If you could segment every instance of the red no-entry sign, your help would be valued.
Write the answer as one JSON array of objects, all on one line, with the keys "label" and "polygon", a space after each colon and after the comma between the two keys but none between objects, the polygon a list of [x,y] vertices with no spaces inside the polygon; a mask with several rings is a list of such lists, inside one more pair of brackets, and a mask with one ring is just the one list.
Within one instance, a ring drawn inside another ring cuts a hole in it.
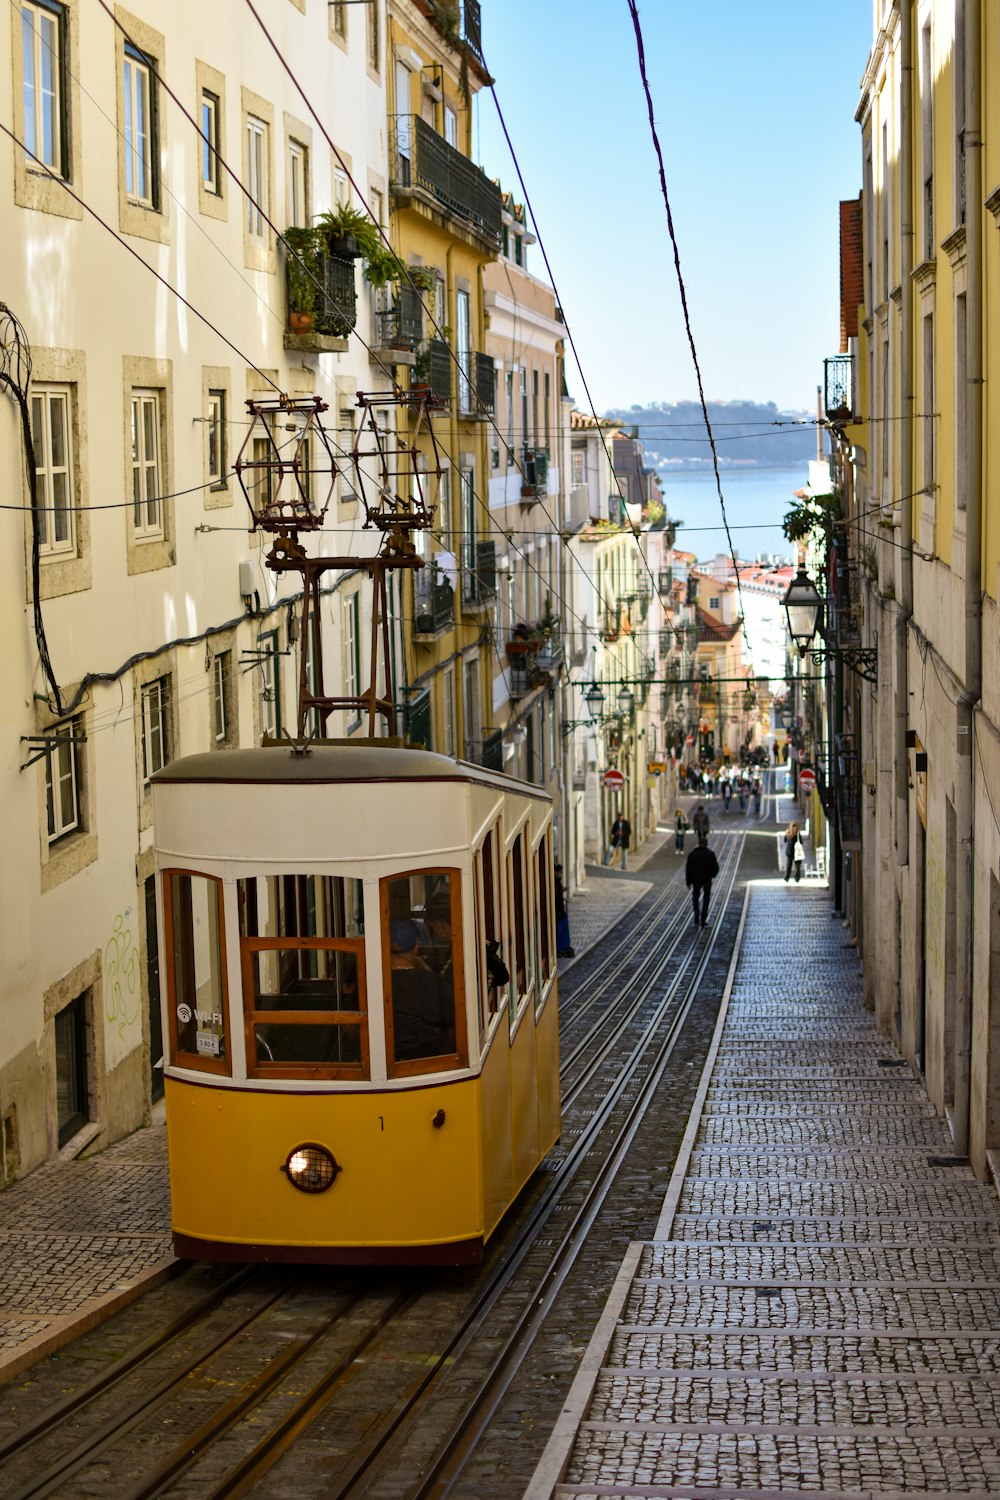
[{"label": "red no-entry sign", "polygon": [[603,778],[605,786],[611,790],[620,791],[625,787],[625,777],[623,773],[613,768],[606,771]]},{"label": "red no-entry sign", "polygon": [[802,768],[799,773],[799,783],[800,789],[808,793],[814,790],[816,783],[816,776],[813,770],[809,768]]}]

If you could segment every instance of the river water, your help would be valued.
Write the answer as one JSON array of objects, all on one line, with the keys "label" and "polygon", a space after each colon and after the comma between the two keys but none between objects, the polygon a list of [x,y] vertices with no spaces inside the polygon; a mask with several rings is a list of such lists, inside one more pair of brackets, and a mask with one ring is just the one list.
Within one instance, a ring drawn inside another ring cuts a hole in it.
[{"label": "river water", "polygon": [[[762,555],[791,558],[793,550],[781,531],[782,518],[793,502],[794,492],[808,482],[808,466],[804,461],[799,467],[784,469],[722,468],[722,490],[734,548],[738,557],[751,561]],[[696,554],[699,561],[709,561],[719,552],[728,554],[729,548],[723,526],[714,474],[711,470],[700,472],[660,472],[669,517],[678,522],[677,547]]]}]

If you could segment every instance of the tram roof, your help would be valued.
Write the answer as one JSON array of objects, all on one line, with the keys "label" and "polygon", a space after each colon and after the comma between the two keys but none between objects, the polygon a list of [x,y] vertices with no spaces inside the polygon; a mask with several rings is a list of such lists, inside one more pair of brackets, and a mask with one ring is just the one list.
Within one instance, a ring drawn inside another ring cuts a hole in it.
[{"label": "tram roof", "polygon": [[287,744],[200,753],[179,758],[154,774],[151,780],[156,784],[312,784],[429,781],[445,781],[485,784],[549,800],[541,788],[473,764],[460,762],[431,751],[360,741],[353,743],[311,743],[305,753],[299,753]]}]

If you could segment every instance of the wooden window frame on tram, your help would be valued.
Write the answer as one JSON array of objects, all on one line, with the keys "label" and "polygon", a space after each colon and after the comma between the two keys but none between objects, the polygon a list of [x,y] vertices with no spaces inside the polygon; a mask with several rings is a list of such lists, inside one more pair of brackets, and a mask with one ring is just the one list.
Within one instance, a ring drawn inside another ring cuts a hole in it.
[{"label": "wooden window frame on tram", "polygon": [[[380,934],[382,961],[382,992],[385,1035],[385,1060],[387,1079],[409,1078],[434,1073],[460,1071],[469,1067],[464,931],[462,923],[462,869],[454,866],[421,866],[397,871],[379,879]],[[432,877],[436,875],[448,875],[451,907],[453,994],[456,1028],[456,1052],[396,1062],[392,998],[390,932],[389,927],[389,884],[414,877]]]},{"label": "wooden window frame on tram", "polygon": [[182,1050],[179,1045],[177,1021],[177,1000],[174,952],[174,921],[171,877],[201,878],[215,884],[219,927],[220,999],[224,1038],[229,1036],[229,989],[223,882],[220,877],[198,870],[171,867],[161,871],[161,887],[164,921],[166,991],[168,999],[168,1023],[170,1043],[170,1065],[180,1068],[227,1077],[232,1077],[232,1048],[227,1044],[226,1056],[218,1058]]},{"label": "wooden window frame on tram", "polygon": [[[243,995],[244,1040],[247,1077],[260,1080],[275,1079],[369,1081],[371,1076],[364,938],[343,938],[279,936],[240,936],[240,947]],[[359,1005],[356,1011],[283,1010],[277,1011],[255,1009],[254,1004],[253,956],[258,951],[338,951],[352,954],[357,962],[358,996]],[[361,1058],[357,1064],[338,1064],[257,1060],[255,1028],[261,1025],[350,1025],[359,1029]]]}]

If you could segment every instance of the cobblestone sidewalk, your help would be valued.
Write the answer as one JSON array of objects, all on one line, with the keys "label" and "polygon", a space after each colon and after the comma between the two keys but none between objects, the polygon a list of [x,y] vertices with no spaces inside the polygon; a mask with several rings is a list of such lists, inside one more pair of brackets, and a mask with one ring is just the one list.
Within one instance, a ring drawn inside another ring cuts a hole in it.
[{"label": "cobblestone sidewalk", "polygon": [[178,1267],[171,1250],[165,1128],[156,1123],[89,1159],[47,1164],[0,1195],[0,1384],[88,1329]]},{"label": "cobblestone sidewalk", "polygon": [[767,1500],[779,1496],[880,1500],[906,1495],[971,1500],[1000,1494],[1000,1208],[996,1194],[951,1155],[950,1139],[909,1070],[878,1035],[862,1005],[860,971],[821,887],[766,881],[752,887],[729,1003],[702,1088],[653,1243],[633,1245],[525,1500],[692,1500]]}]

